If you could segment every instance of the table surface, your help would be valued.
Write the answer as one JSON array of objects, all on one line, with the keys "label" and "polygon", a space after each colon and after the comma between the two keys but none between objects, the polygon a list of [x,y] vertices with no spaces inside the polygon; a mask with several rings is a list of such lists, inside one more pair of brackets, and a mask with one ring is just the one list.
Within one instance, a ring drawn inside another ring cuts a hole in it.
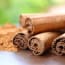
[{"label": "table surface", "polygon": [[58,56],[50,54],[48,54],[41,56],[36,56],[32,55],[31,51],[22,51],[17,53],[7,52],[0,51],[0,65],[65,65],[65,56]]}]

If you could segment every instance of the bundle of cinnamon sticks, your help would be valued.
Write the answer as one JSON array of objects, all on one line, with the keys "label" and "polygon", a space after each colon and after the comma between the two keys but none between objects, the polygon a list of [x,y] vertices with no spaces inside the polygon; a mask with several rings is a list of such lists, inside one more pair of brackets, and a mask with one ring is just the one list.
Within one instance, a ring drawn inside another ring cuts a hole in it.
[{"label": "bundle of cinnamon sticks", "polygon": [[[1,32],[0,37],[2,40],[0,43],[1,48],[0,46],[1,49],[2,47],[2,43],[5,44],[5,42],[7,43],[12,43],[13,46],[18,50],[27,49],[31,50],[32,54],[35,55],[42,55],[46,52],[49,53],[46,51],[50,51],[48,50],[53,51],[51,52],[57,55],[65,55],[65,32],[64,34],[65,30],[65,14],[57,14],[45,13],[47,14],[39,13],[36,13],[32,14],[24,14],[20,15],[19,20],[20,25],[18,29],[16,26],[12,26],[8,24],[2,27],[0,27]],[[3,41],[3,38],[6,38],[5,41],[4,43]],[[5,31],[7,32],[4,33],[4,31]],[[7,39],[8,39],[7,42],[6,39]],[[3,28],[3,31],[2,30]]]},{"label": "bundle of cinnamon sticks", "polygon": [[[16,35],[13,40],[13,43],[19,47],[21,49],[27,49],[27,48],[31,50],[34,56],[35,55],[42,55],[43,54],[51,48],[52,48],[53,53],[55,53],[57,55],[64,55],[65,53],[65,48],[64,50],[65,41],[64,43],[65,37],[64,39],[65,34],[64,36],[65,28],[65,14],[59,14],[55,13],[57,14],[46,13],[46,14],[41,13],[37,14],[39,13],[34,14],[36,13],[32,14],[24,14],[20,15],[20,19],[19,19],[21,27],[21,28],[25,28],[26,30],[27,31],[23,32],[24,31],[23,29],[22,33]],[[57,42],[57,38],[58,39],[60,38],[63,40],[59,40]],[[61,49],[62,46],[62,51]],[[16,41],[18,42],[15,42]]]}]

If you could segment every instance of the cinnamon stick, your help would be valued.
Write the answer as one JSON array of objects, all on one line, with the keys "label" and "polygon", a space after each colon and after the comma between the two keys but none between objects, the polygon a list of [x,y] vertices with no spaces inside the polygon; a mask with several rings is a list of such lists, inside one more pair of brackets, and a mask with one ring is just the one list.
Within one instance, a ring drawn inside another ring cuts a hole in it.
[{"label": "cinnamon stick", "polygon": [[[44,14],[44,15],[39,15],[39,16],[37,16],[35,15],[35,16],[31,15],[29,16],[29,15],[25,16],[22,17],[22,23],[24,23],[24,21],[25,21],[25,25],[28,30],[28,31],[30,35],[36,34],[41,32],[54,31],[54,30],[57,31],[57,30],[65,29],[65,14],[47,14],[46,15]],[[23,17],[25,17],[23,18]],[[23,21],[23,20],[25,20]],[[25,18],[25,19],[24,19]]]},{"label": "cinnamon stick", "polygon": [[20,50],[23,49],[27,49],[28,48],[27,44],[28,46],[28,37],[27,30],[25,29],[20,33],[16,34],[13,39],[13,44],[19,48]]},{"label": "cinnamon stick", "polygon": [[46,33],[41,33],[31,37],[29,40],[28,46],[30,50],[32,50],[34,55],[41,55],[47,50],[51,47],[51,44],[54,38],[55,39],[58,35],[59,37],[59,33],[55,32],[44,32]]},{"label": "cinnamon stick", "polygon": [[65,33],[61,35],[55,39],[52,43],[52,52],[57,55],[65,55]]}]

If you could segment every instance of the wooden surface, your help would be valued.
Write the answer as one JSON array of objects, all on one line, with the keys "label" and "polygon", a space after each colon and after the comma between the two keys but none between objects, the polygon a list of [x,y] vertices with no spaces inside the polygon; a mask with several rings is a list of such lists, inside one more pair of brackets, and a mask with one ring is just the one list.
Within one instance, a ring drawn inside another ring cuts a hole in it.
[{"label": "wooden surface", "polygon": [[43,56],[33,56],[31,52],[29,51],[22,51],[18,53],[4,52],[0,51],[0,65],[65,65],[65,56],[57,56],[49,54],[47,54]]}]

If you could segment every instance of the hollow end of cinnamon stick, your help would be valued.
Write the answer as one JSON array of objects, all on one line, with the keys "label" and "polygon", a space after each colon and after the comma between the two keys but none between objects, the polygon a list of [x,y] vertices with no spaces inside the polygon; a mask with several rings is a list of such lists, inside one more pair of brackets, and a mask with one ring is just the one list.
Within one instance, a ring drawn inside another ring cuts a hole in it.
[{"label": "hollow end of cinnamon stick", "polygon": [[27,49],[28,45],[27,47],[28,41],[28,39],[24,33],[19,33],[16,35],[15,36],[13,39],[13,44],[19,48],[20,49]]},{"label": "hollow end of cinnamon stick", "polygon": [[29,39],[28,48],[33,51],[33,55],[42,55],[45,50],[45,45],[41,45],[44,43],[38,38],[36,37],[32,37]]},{"label": "hollow end of cinnamon stick", "polygon": [[52,53],[54,53],[56,55],[61,55],[59,56],[65,55],[65,34],[63,34],[61,35],[55,39],[54,40],[52,43]]}]

